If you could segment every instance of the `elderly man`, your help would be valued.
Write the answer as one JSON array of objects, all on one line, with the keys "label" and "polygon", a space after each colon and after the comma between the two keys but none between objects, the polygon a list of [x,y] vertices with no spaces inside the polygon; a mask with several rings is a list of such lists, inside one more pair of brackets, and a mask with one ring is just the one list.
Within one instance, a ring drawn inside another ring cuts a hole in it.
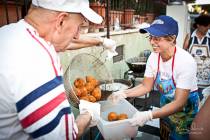
[{"label": "elderly man", "polygon": [[[26,17],[18,22],[0,28],[0,45],[1,43],[0,52],[0,139],[15,140],[40,139],[75,139],[82,135],[84,131],[94,117],[93,113],[94,111],[87,107],[85,111],[75,119],[66,97],[62,75],[62,69],[57,52],[65,51],[67,49],[78,49],[76,48],[70,48],[74,46],[71,42],[79,42],[79,33],[80,27],[86,19],[94,23],[98,24],[102,22],[102,18],[89,8],[89,4],[88,0],[32,0],[32,5]],[[108,39],[102,40],[100,39],[94,43],[102,44],[109,48],[109,45],[114,46],[116,43]]]}]

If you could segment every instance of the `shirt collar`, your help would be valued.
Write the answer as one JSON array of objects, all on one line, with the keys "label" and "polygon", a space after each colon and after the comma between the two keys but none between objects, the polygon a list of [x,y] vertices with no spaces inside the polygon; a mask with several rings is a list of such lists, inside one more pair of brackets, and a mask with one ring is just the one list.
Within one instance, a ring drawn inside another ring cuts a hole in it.
[{"label": "shirt collar", "polygon": [[[19,21],[24,23],[26,28],[30,30],[32,33],[40,38],[38,31],[31,25],[23,19]],[[52,46],[52,42],[51,44],[50,42],[45,40],[46,43],[50,46]],[[44,39],[43,38],[43,40],[44,40]]]}]

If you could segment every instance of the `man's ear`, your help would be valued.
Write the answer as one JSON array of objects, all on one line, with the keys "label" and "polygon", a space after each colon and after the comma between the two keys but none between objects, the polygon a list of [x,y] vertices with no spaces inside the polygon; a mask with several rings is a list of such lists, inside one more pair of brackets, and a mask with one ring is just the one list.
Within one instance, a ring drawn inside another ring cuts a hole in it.
[{"label": "man's ear", "polygon": [[56,20],[56,28],[59,33],[62,29],[64,25],[64,23],[66,19],[69,15],[70,14],[62,12],[58,14]]}]

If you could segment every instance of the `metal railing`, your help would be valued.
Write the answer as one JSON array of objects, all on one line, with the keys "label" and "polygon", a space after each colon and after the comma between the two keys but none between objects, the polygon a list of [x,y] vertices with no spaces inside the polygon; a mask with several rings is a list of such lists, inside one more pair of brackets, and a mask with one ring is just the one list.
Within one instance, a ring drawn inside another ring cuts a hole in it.
[{"label": "metal railing", "polygon": [[[109,33],[111,29],[112,31],[114,28],[115,23],[118,22],[121,29],[131,28],[133,23],[133,16],[135,11],[133,6],[136,2],[136,0],[101,0],[97,1],[94,2],[97,2],[97,7],[95,6],[93,6],[93,1],[91,4],[91,8],[103,17],[105,22],[100,25],[95,25],[91,23],[90,26],[92,28],[106,29],[107,33],[107,37],[109,37]],[[100,12],[103,11],[105,12]]]},{"label": "metal railing", "polygon": [[[137,6],[142,5],[143,5],[142,2],[148,1],[146,0],[94,0],[90,0],[91,5],[90,6],[90,7],[104,18],[104,22],[100,25],[97,25],[90,23],[90,27],[97,28],[97,30],[102,31],[106,31],[107,33],[107,37],[109,37],[109,32],[114,29],[116,21],[120,22],[119,23],[120,28],[123,29],[132,28],[132,27],[134,20],[134,14],[140,14],[136,12],[140,12],[137,10],[142,10],[142,8],[138,9]],[[27,13],[31,3],[31,0],[0,0],[0,26],[14,22],[16,22],[20,19],[24,17]],[[93,2],[97,2],[97,3],[94,8]],[[154,2],[151,0],[150,0],[150,1]]]},{"label": "metal railing", "polygon": [[1,0],[0,3],[0,26],[4,26],[3,25],[15,22],[17,22],[17,21],[25,16],[29,8],[31,1],[32,0]]}]

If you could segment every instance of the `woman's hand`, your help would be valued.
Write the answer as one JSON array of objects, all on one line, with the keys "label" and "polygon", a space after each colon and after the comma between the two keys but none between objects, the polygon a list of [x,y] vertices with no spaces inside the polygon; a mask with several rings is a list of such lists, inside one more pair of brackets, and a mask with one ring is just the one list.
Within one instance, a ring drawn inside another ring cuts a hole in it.
[{"label": "woman's hand", "polygon": [[148,110],[150,111],[141,111],[143,112],[138,111],[136,112],[130,121],[131,125],[134,126],[142,126],[140,127],[144,126],[144,124],[148,121],[152,120],[153,116],[152,115],[152,111]]},{"label": "woman's hand", "polygon": [[109,96],[107,100],[111,101],[113,104],[117,104],[120,100],[127,98],[127,96],[124,91],[125,90],[121,90],[121,91],[114,92]]}]

